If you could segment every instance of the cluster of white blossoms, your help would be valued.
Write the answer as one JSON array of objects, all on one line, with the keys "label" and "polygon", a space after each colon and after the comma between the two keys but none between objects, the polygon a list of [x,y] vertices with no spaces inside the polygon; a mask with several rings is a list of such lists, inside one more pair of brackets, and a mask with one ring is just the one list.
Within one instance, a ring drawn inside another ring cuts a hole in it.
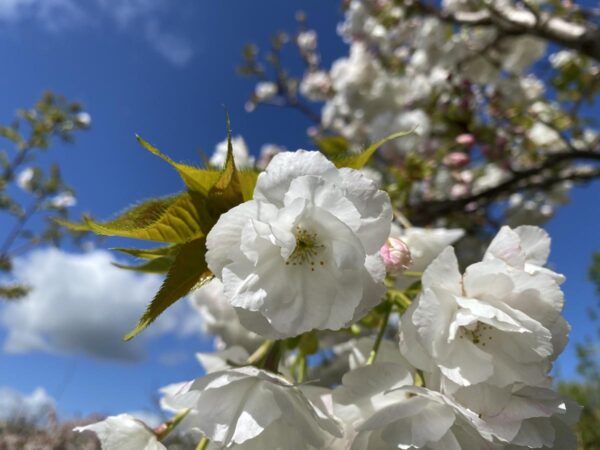
[{"label": "cluster of white blossoms", "polygon": [[[410,136],[385,143],[380,153],[385,162],[400,168],[410,156],[437,163],[434,172],[411,184],[411,198],[416,202],[463,199],[494,188],[520,170],[526,170],[538,164],[540,155],[598,146],[598,132],[583,122],[575,124],[564,100],[575,95],[554,92],[558,86],[568,85],[581,73],[585,80],[596,78],[600,70],[597,63],[573,50],[562,50],[550,55],[546,41],[529,33],[509,33],[502,27],[496,27],[481,18],[493,11],[501,18],[528,17],[532,14],[528,6],[513,0],[469,1],[449,0],[426,6],[420,1],[402,2],[387,0],[348,0],[343,2],[346,13],[337,30],[349,47],[348,53],[325,68],[312,61],[299,79],[289,78],[288,94],[280,93],[279,105],[300,95],[306,100],[323,104],[309,133],[311,137],[343,136],[350,151],[357,151],[395,132],[413,130]],[[517,193],[504,208],[505,222],[511,226],[546,223],[568,195],[571,185],[567,182],[536,190],[529,198]],[[296,41],[301,55],[318,53],[316,33],[303,27]],[[535,67],[548,58],[556,79],[541,79]],[[255,89],[265,92],[265,81],[261,80]],[[535,8],[545,8],[547,1],[537,1]],[[382,174],[393,183],[393,177],[383,169]],[[557,200],[553,190],[559,190],[564,194]],[[273,97],[262,94],[267,104]],[[456,158],[462,158],[463,163],[455,165]]]},{"label": "cluster of white blossoms", "polygon": [[[575,450],[575,440],[570,428],[577,419],[578,407],[551,390],[549,370],[566,343],[569,326],[561,315],[563,304],[563,276],[545,267],[551,243],[546,233],[538,227],[501,228],[481,260],[461,273],[451,244],[462,238],[463,230],[406,228],[393,225],[390,198],[358,170],[337,167],[318,152],[302,151],[277,153],[257,181],[253,199],[224,213],[208,235],[206,261],[217,279],[194,294],[193,301],[204,314],[206,331],[219,336],[220,353],[197,355],[207,374],[195,380],[163,387],[161,405],[167,412],[180,412],[183,419],[153,430],[129,415],[119,415],[77,430],[95,430],[105,450],[161,450],[169,427],[178,422],[176,432],[196,437],[197,449],[358,450],[426,449],[430,450],[529,449]],[[308,352],[319,356],[311,368],[300,348],[291,344],[316,335],[318,347]],[[381,309],[378,328],[361,327],[372,313]],[[400,295],[400,304],[384,293]],[[296,375],[300,366],[309,377]],[[402,302],[412,292],[411,305]],[[295,350],[284,356],[286,347]]]}]

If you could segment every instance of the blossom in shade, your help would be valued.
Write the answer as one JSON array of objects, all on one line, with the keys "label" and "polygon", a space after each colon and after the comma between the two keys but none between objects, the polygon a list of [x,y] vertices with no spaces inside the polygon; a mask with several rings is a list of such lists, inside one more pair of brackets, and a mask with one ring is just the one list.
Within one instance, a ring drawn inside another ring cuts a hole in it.
[{"label": "blossom in shade", "polygon": [[220,448],[239,445],[245,449],[255,448],[311,450],[328,448],[328,443],[341,436],[339,424],[317,400],[310,401],[301,389],[290,383],[284,378],[254,367],[244,367],[214,372],[194,381],[171,398],[171,405],[179,409],[191,408],[194,418],[194,427],[207,437]]},{"label": "blossom in shade", "polygon": [[392,363],[378,363],[356,369],[346,374],[343,378],[342,385],[334,390],[333,396],[335,413],[346,425],[346,435],[352,443],[352,449],[375,450],[410,449],[453,450],[486,448],[486,439],[491,440],[490,434],[481,435],[477,428],[479,421],[476,415],[442,394],[423,388],[412,386],[413,380],[408,369],[400,365]]},{"label": "blossom in shade", "polygon": [[192,292],[189,297],[192,304],[198,311],[202,318],[202,327],[204,333],[212,335],[216,337],[216,345],[217,349],[223,349],[230,346],[237,345],[242,347],[250,352],[254,351],[260,344],[263,340],[260,336],[246,329],[240,322],[233,307],[229,303],[225,297],[223,290],[223,285],[221,281],[217,279],[213,279],[198,289]]},{"label": "blossom in shade", "polygon": [[73,429],[78,432],[89,431],[93,431],[98,437],[104,450],[166,450],[165,446],[159,442],[154,431],[141,421],[127,414],[123,414],[115,416],[111,416],[102,421],[89,425]]}]

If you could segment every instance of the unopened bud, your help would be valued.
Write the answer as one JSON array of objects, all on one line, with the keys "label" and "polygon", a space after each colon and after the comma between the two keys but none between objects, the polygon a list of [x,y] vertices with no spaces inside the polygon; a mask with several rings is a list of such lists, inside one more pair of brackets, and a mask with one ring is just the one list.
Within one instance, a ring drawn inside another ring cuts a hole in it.
[{"label": "unopened bud", "polygon": [[158,437],[159,437],[165,434],[168,429],[169,428],[167,423],[162,423],[153,429],[154,434]]},{"label": "unopened bud", "polygon": [[412,259],[410,251],[406,243],[399,239],[393,238],[389,238],[381,248],[380,253],[382,257],[388,274],[393,275],[398,275],[407,270],[412,263]]},{"label": "unopened bud", "polygon": [[445,166],[455,169],[463,167],[469,163],[470,159],[469,155],[465,153],[459,152],[452,152],[445,156],[443,162]]},{"label": "unopened bud", "polygon": [[456,143],[462,145],[466,146],[470,146],[474,144],[475,142],[475,137],[471,134],[466,133],[464,134],[460,134],[460,135],[456,137]]}]

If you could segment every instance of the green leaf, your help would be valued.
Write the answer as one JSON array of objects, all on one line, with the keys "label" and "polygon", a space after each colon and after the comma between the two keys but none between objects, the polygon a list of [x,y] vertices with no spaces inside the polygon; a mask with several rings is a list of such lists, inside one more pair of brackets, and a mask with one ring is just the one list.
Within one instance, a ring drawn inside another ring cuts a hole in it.
[{"label": "green leaf", "polygon": [[248,201],[252,199],[257,180],[259,173],[254,170],[243,170],[238,172],[238,176],[240,180],[240,184],[243,202]]},{"label": "green leaf", "polygon": [[219,179],[221,174],[219,170],[207,169],[203,169],[178,163],[162,153],[157,149],[139,136],[136,135],[138,142],[148,151],[164,160],[176,169],[187,187],[191,190],[206,194],[215,184]]},{"label": "green leaf", "polygon": [[164,311],[178,300],[186,295],[194,288],[203,284],[213,276],[209,271],[204,256],[206,252],[205,238],[200,238],[182,245],[160,289],[148,307],[135,328],[123,338],[127,341],[131,339],[137,335],[151,323]]},{"label": "green leaf", "polygon": [[177,195],[146,201],[127,210],[114,220],[103,223],[96,222],[87,216],[84,216],[84,224],[75,224],[59,220],[59,223],[75,231],[92,231],[98,234],[108,236],[116,236],[171,243],[182,243],[205,235],[214,223],[207,210],[204,199],[189,192],[184,192]]},{"label": "green leaf", "polygon": [[174,258],[169,256],[155,258],[137,265],[128,265],[117,263],[111,263],[115,266],[122,269],[140,272],[149,273],[167,273],[174,261]]},{"label": "green leaf", "polygon": [[112,248],[111,250],[117,251],[136,257],[150,260],[161,257],[175,255],[179,250],[180,245],[176,244],[177,245],[170,245],[149,249],[122,248]]},{"label": "green leaf", "polygon": [[8,256],[4,255],[0,255],[0,272],[10,272],[12,269],[12,262],[10,258]]},{"label": "green leaf", "polygon": [[301,338],[299,344],[299,348],[301,352],[305,355],[311,355],[317,353],[319,349],[319,340],[316,332],[312,331],[313,332],[305,333]]},{"label": "green leaf", "polygon": [[227,134],[228,148],[226,162],[218,180],[208,193],[208,206],[211,213],[216,218],[236,206],[244,202],[244,197],[240,173],[236,168],[233,153],[230,123],[228,114],[227,117]]},{"label": "green leaf", "polygon": [[[211,190],[222,177],[227,168],[227,164],[223,170],[207,169],[203,169],[174,162],[172,159],[162,153],[157,149],[139,136],[136,136],[140,144],[146,149],[171,165],[177,170],[188,189],[206,194]],[[254,170],[247,170],[241,171],[235,170],[238,175],[243,201],[251,200],[258,175],[258,172]],[[228,152],[230,151],[231,143],[231,137],[229,125],[228,126]]]},{"label": "green leaf", "polygon": [[363,168],[377,149],[386,143],[390,141],[398,138],[407,136],[413,133],[414,129],[408,131],[404,131],[392,134],[371,145],[366,149],[359,153],[338,159],[333,159],[332,162],[339,168],[346,168],[359,169]]},{"label": "green leaf", "polygon": [[0,297],[9,300],[17,300],[26,296],[30,292],[31,288],[28,286],[16,284],[12,284],[8,285],[0,285]]},{"label": "green leaf", "polygon": [[342,136],[328,136],[323,138],[316,140],[316,144],[321,152],[325,154],[328,158],[332,159],[340,158],[347,153],[349,149],[349,145],[347,139]]}]

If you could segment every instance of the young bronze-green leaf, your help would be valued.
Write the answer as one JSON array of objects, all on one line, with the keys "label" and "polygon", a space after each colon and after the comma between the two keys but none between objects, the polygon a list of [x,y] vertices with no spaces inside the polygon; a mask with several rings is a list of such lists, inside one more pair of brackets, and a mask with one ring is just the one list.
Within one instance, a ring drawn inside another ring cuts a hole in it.
[{"label": "young bronze-green leaf", "polygon": [[175,162],[169,157],[160,152],[159,150],[143,139],[139,136],[136,135],[138,142],[148,151],[164,160],[176,169],[188,189],[206,194],[215,184],[220,179],[220,171],[212,169],[203,169]]},{"label": "young bronze-green leaf", "polygon": [[400,132],[392,134],[371,145],[361,152],[356,154],[337,159],[332,159],[332,162],[339,168],[350,168],[358,170],[364,167],[376,150],[384,144],[392,140],[399,138],[404,137],[413,133],[414,129],[413,130]]},{"label": "young bronze-green leaf", "polygon": [[152,259],[136,265],[129,265],[117,263],[111,263],[115,266],[122,269],[146,273],[167,273],[174,261],[174,258],[169,256],[165,256]]},{"label": "young bronze-green leaf", "polygon": [[77,231],[88,230],[100,235],[124,237],[168,243],[182,243],[203,236],[214,223],[210,218],[205,203],[202,198],[197,198],[189,192],[184,192],[174,196],[145,201],[127,210],[115,219],[104,223],[97,222],[84,215],[84,224],[59,223]]},{"label": "young bronze-green leaf", "polygon": [[182,246],[167,274],[166,278],[158,292],[148,307],[135,328],[123,338],[126,340],[130,340],[142,331],[170,306],[190,292],[195,287],[200,285],[209,280],[212,276],[208,270],[204,256],[206,252],[205,238],[200,238],[187,243]]}]

